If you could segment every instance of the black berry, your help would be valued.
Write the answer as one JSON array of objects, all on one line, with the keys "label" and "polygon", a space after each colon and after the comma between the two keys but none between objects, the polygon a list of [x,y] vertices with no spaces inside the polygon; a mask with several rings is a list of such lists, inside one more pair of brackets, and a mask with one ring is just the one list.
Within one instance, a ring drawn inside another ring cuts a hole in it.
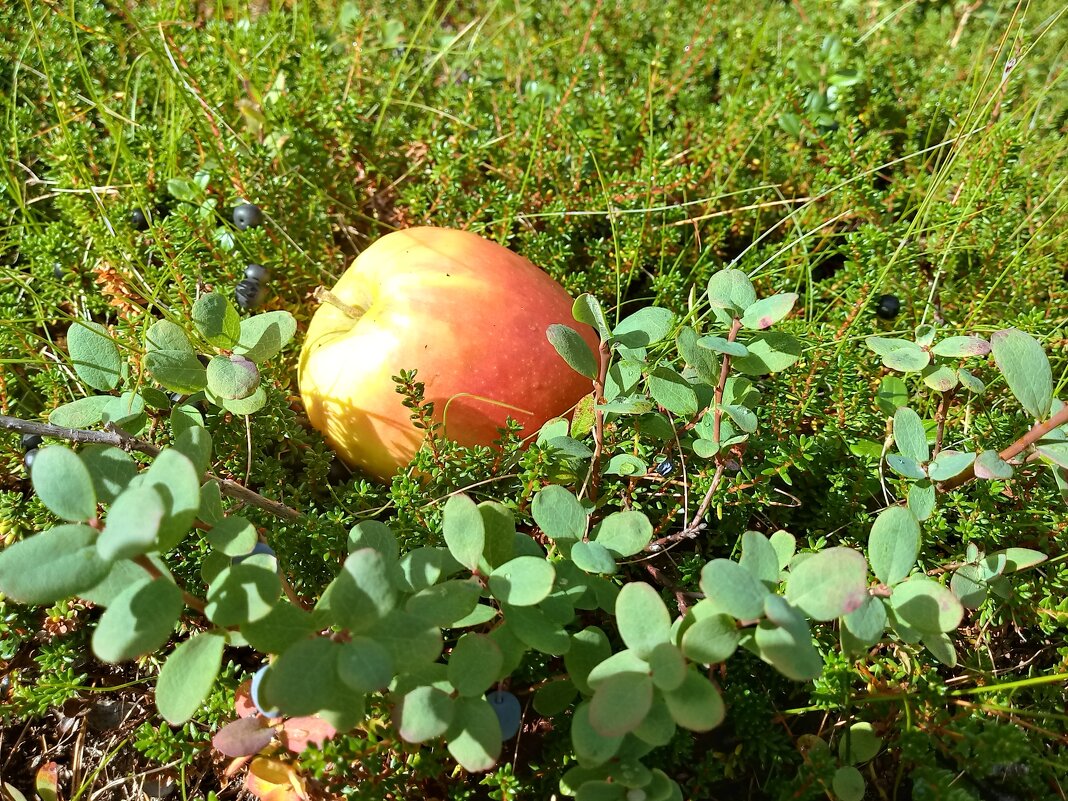
[{"label": "black berry", "polygon": [[265,293],[260,283],[254,279],[246,278],[237,284],[234,291],[235,300],[240,308],[244,310],[250,310],[260,305],[264,298]]},{"label": "black berry", "polygon": [[28,473],[31,470],[33,461],[35,460],[38,450],[35,448],[26,452],[24,459],[24,465]]},{"label": "black berry", "polygon": [[898,314],[900,310],[900,301],[897,296],[890,294],[886,294],[878,297],[876,313],[880,318],[889,320],[895,318]]},{"label": "black berry", "polygon": [[674,465],[671,459],[666,459],[655,467],[655,472],[662,476],[669,476],[674,470]]},{"label": "black berry", "polygon": [[244,203],[237,206],[233,212],[233,221],[237,228],[242,231],[250,228],[259,226],[263,220],[262,213],[258,206],[248,203]]},{"label": "black berry", "polygon": [[262,265],[251,263],[246,268],[244,274],[246,278],[259,282],[265,281],[268,277],[268,271]]},{"label": "black berry", "polygon": [[23,434],[21,438],[21,445],[23,450],[28,452],[36,449],[43,444],[43,439],[40,435],[34,434]]},{"label": "black berry", "polygon": [[53,266],[53,273],[54,277],[58,280],[63,278],[64,272],[62,265],[56,261]]},{"label": "black berry", "polygon": [[133,228],[139,231],[145,231],[149,226],[149,221],[144,211],[140,208],[135,208],[130,215],[130,221]]},{"label": "black berry", "polygon": [[352,473],[344,463],[336,458],[331,464],[327,477],[330,484],[342,484],[347,482],[351,478]]}]

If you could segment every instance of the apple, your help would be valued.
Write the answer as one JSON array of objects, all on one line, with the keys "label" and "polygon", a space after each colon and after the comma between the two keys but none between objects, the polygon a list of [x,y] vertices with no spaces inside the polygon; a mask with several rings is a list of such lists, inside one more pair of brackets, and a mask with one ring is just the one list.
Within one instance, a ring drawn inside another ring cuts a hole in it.
[{"label": "apple", "polygon": [[557,282],[526,259],[497,244],[467,231],[420,226],[391,233],[376,241],[355,259],[312,317],[299,361],[298,385],[310,420],[346,463],[385,481],[414,457],[426,434],[414,426],[391,377],[414,368],[446,437],[465,446],[490,445],[509,416],[520,422],[526,435],[535,432],[546,420],[566,414],[592,388],[589,380],[571,369],[548,342],[545,329],[557,322],[576,328],[596,353],[597,341],[593,328],[576,324],[571,315],[573,300]]}]

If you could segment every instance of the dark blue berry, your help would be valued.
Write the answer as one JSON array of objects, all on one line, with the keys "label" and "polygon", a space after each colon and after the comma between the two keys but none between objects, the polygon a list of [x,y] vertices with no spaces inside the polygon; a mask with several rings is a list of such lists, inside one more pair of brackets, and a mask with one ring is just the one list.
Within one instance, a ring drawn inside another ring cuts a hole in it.
[{"label": "dark blue berry", "polygon": [[21,441],[21,446],[24,451],[31,451],[36,449],[43,444],[43,439],[39,434],[22,434]]},{"label": "dark blue berry", "polygon": [[886,294],[878,297],[876,313],[880,318],[889,320],[895,318],[899,313],[901,304],[897,296],[890,294]]},{"label": "dark blue berry", "polygon": [[655,472],[662,476],[668,476],[674,471],[675,467],[673,461],[670,459],[665,459],[655,468]]},{"label": "dark blue berry", "polygon": [[28,473],[32,468],[32,464],[35,459],[39,449],[34,448],[26,452],[24,458],[24,465]]},{"label": "dark blue berry", "polygon": [[259,281],[249,278],[245,278],[237,284],[234,291],[234,295],[238,306],[244,310],[250,310],[260,305],[264,298],[265,292]]},{"label": "dark blue berry", "polygon": [[522,716],[522,708],[516,696],[510,692],[498,690],[485,694],[487,699],[498,718],[501,730],[502,739],[508,740],[518,732]]},{"label": "dark blue berry", "polygon": [[146,230],[149,226],[149,220],[142,208],[135,208],[130,215],[130,223],[135,230],[142,231]]},{"label": "dark blue berry", "polygon": [[246,279],[262,282],[268,278],[269,273],[262,265],[251,263],[246,268],[244,274]]},{"label": "dark blue berry", "polygon": [[242,231],[250,228],[259,226],[263,220],[263,216],[259,207],[254,204],[248,203],[244,203],[237,206],[233,211],[233,220],[236,227]]},{"label": "dark blue berry", "polygon": [[339,484],[346,483],[351,478],[352,473],[346,465],[337,458],[331,464],[327,477],[330,484]]},{"label": "dark blue berry", "polygon": [[53,275],[57,280],[63,278],[64,272],[62,265],[56,261],[53,266]]}]

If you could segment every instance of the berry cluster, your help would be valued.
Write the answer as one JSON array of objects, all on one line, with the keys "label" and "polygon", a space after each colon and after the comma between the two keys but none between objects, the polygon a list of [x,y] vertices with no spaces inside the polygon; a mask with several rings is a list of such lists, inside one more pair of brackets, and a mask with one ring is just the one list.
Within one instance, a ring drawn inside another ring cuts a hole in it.
[{"label": "berry cluster", "polygon": [[[253,263],[247,266],[243,278],[235,287],[234,296],[239,307],[244,310],[250,310],[260,305],[264,299],[265,291],[262,284],[268,277],[268,271],[261,265]],[[262,211],[255,204],[243,203],[234,208],[232,216],[234,224],[240,231],[259,226],[263,220]]]}]

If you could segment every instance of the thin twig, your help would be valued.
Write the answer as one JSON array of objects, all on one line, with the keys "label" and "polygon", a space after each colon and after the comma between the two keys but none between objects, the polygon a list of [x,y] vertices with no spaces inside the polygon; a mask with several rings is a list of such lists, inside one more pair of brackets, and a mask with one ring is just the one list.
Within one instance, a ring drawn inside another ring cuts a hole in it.
[{"label": "thin twig", "polygon": [[[75,442],[111,445],[128,452],[137,451],[155,458],[162,450],[152,443],[137,438],[109,423],[104,431],[97,431],[69,428],[20,419],[0,414],[0,429],[43,436]],[[213,480],[218,483],[223,494],[286,520],[299,521],[306,519],[304,514],[281,503],[264,497],[237,482],[209,472],[201,476],[201,481]]]}]

